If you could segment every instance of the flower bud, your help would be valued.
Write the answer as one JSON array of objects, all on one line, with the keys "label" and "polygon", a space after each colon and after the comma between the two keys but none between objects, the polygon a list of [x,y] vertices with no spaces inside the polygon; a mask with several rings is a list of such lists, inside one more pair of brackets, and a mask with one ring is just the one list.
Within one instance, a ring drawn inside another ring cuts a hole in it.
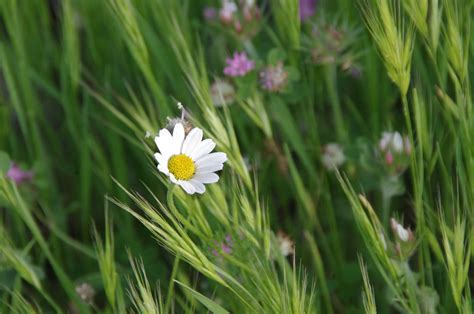
[{"label": "flower bud", "polygon": [[398,222],[395,218],[391,218],[390,222],[392,230],[395,236],[397,241],[405,242],[405,243],[414,241],[414,237],[413,233],[410,228],[405,228],[400,224]]}]

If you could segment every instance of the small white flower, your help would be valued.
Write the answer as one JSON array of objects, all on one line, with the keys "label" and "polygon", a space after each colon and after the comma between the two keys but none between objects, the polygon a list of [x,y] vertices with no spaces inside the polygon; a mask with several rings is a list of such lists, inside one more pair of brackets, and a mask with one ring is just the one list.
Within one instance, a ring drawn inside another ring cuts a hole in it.
[{"label": "small white flower", "polygon": [[75,287],[75,290],[81,300],[88,304],[92,304],[96,293],[95,290],[90,284],[86,283],[83,283]]},{"label": "small white flower", "polygon": [[227,159],[226,153],[218,152],[210,153],[216,146],[214,141],[210,139],[202,140],[203,136],[203,131],[198,128],[193,128],[186,136],[185,131],[182,123],[177,123],[174,127],[172,135],[169,130],[165,129],[160,130],[159,135],[154,139],[159,151],[154,156],[158,163],[158,170],[169,176],[171,181],[180,186],[189,194],[199,193],[200,194],[204,193],[206,189],[204,184],[216,183],[220,178],[215,172],[223,169],[223,164]]},{"label": "small white flower", "polygon": [[394,152],[395,153],[400,153],[403,151],[404,145],[404,141],[400,133],[398,132],[383,132],[381,140],[379,142],[379,147],[381,151],[385,151],[390,150]]},{"label": "small white flower", "polygon": [[224,105],[228,105],[232,103],[234,101],[235,95],[235,90],[233,86],[227,82],[223,80],[217,79],[211,86],[211,95],[213,103],[216,107],[223,107]]},{"label": "small white flower", "polygon": [[227,21],[231,21],[233,17],[233,15],[238,9],[238,8],[235,2],[231,0],[223,0],[222,2],[222,6],[219,13],[222,20]]},{"label": "small white flower", "polygon": [[287,256],[291,254],[294,254],[294,241],[292,241],[290,237],[282,231],[280,229],[277,234],[277,238],[279,245],[280,250],[282,255],[286,257]]},{"label": "small white flower", "polygon": [[404,228],[401,224],[398,223],[396,219],[392,218],[391,221],[391,226],[393,231],[398,238],[400,240],[403,242],[407,242],[410,240],[411,236],[411,230],[409,229]]},{"label": "small white flower", "polygon": [[409,238],[409,234],[408,230],[404,228],[404,227],[399,224],[397,226],[397,232],[399,239],[403,241],[403,242],[407,242]]},{"label": "small white flower", "polygon": [[245,0],[245,6],[249,8],[252,8],[255,4],[255,0]]},{"label": "small white flower", "polygon": [[325,145],[323,149],[322,162],[326,169],[330,170],[334,170],[339,167],[345,162],[346,158],[340,145],[336,143],[330,143],[326,145]]},{"label": "small white flower", "polygon": [[146,131],[145,135],[145,139],[146,137],[147,139],[151,137],[152,136],[150,131]]}]

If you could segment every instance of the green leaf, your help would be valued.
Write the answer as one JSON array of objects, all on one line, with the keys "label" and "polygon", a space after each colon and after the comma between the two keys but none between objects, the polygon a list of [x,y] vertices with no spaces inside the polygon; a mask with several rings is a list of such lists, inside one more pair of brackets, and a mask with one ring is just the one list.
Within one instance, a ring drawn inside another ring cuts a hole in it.
[{"label": "green leaf", "polygon": [[267,58],[267,62],[272,65],[276,65],[279,61],[283,61],[286,59],[286,55],[285,51],[280,48],[274,48],[268,53]]},{"label": "green leaf", "polygon": [[308,151],[307,147],[303,141],[300,130],[298,129],[297,124],[294,119],[292,114],[287,105],[280,97],[276,96],[272,96],[270,101],[273,115],[273,117],[277,123],[280,128],[280,130],[285,139],[289,144],[290,148],[296,152],[304,165],[307,171],[310,175],[315,173],[312,160],[311,160],[309,151]]},{"label": "green leaf", "polygon": [[213,313],[221,314],[225,314],[230,312],[228,311],[218,304],[212,300],[201,294],[193,289],[178,281],[174,281],[180,285],[193,295],[200,303],[204,305],[207,309]]},{"label": "green leaf", "polygon": [[284,68],[286,69],[285,70],[288,74],[288,78],[289,80],[295,82],[293,81],[298,81],[300,78],[300,73],[298,69],[294,67],[288,66]]},{"label": "green leaf", "polygon": [[10,167],[11,163],[10,158],[8,154],[2,151],[0,151],[0,175],[2,175],[6,173]]},{"label": "green leaf", "polygon": [[42,271],[39,267],[32,265],[22,253],[7,247],[3,247],[2,252],[8,261],[11,265],[18,273],[23,279],[38,289],[41,289],[41,278],[45,276]]}]

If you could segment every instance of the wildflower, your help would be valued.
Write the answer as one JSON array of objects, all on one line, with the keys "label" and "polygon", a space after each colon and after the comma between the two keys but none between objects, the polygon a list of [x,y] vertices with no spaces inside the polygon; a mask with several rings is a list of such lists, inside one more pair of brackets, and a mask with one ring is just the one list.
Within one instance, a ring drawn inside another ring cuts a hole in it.
[{"label": "wildflower", "polygon": [[222,254],[219,253],[222,252],[220,253],[227,254],[232,254],[233,249],[234,245],[234,241],[233,241],[231,236],[230,235],[226,235],[224,239],[221,242],[215,241],[213,246],[211,249],[211,253],[216,257],[222,257]]},{"label": "wildflower", "polygon": [[294,254],[294,241],[286,234],[282,231],[280,229],[277,233],[277,238],[280,250],[282,255],[286,257],[287,256],[291,254]]},{"label": "wildflower", "polygon": [[401,225],[395,218],[391,218],[390,223],[395,239],[394,252],[398,258],[407,259],[412,255],[416,247],[416,242],[413,233],[410,228],[406,228]]},{"label": "wildflower", "polygon": [[231,254],[232,253],[232,249],[234,245],[234,243],[231,236],[230,235],[226,235],[223,241],[221,242],[220,247],[223,253],[227,254]]},{"label": "wildflower", "polygon": [[86,283],[83,283],[75,287],[75,290],[81,300],[88,304],[92,304],[93,302],[94,297],[96,293],[94,289],[90,284]]},{"label": "wildflower", "polygon": [[398,132],[383,132],[382,137],[379,142],[378,146],[379,150],[382,155],[385,165],[388,166],[390,172],[395,173],[401,173],[407,166],[409,162],[409,157],[411,153],[411,145],[410,141],[407,136],[402,137],[402,135]]},{"label": "wildflower", "polygon": [[32,171],[27,171],[21,170],[21,169],[17,164],[13,163],[10,168],[6,173],[6,177],[12,180],[18,185],[24,183],[33,181],[32,180],[34,175]]},{"label": "wildflower", "polygon": [[169,132],[173,132],[175,126],[180,123],[184,126],[185,134],[187,135],[191,130],[193,128],[191,123],[186,119],[187,113],[183,106],[179,101],[177,105],[177,106],[181,111],[182,112],[180,117],[177,117],[173,118],[167,117],[168,122],[166,126],[166,128]]},{"label": "wildflower", "polygon": [[326,145],[325,145],[323,149],[322,162],[326,169],[329,170],[334,170],[341,166],[345,161],[346,159],[342,148],[340,144],[334,143],[330,143]]},{"label": "wildflower", "polygon": [[403,139],[399,132],[392,132],[394,133],[387,132],[383,132],[381,140],[379,142],[379,147],[381,151],[393,151],[397,153],[398,153],[402,152],[404,144]]},{"label": "wildflower", "polygon": [[235,2],[231,0],[223,0],[222,2],[222,6],[219,12],[219,14],[220,18],[223,23],[229,23],[233,20],[234,14],[235,13],[237,12],[238,8]]},{"label": "wildflower", "polygon": [[413,234],[410,228],[406,229],[400,224],[399,224],[395,218],[391,218],[390,222],[392,230],[399,241],[406,242],[411,241],[413,238]]},{"label": "wildflower", "polygon": [[241,0],[237,1],[233,0],[221,0],[220,7],[216,9],[208,7],[203,11],[204,17],[207,21],[211,22],[216,20],[217,14],[222,26],[242,40],[245,40],[254,36],[260,28],[260,20],[261,16],[260,11],[254,0]]},{"label": "wildflower", "polygon": [[275,92],[281,91],[287,84],[288,80],[288,74],[285,70],[282,62],[278,62],[275,66],[271,65],[265,68],[260,74],[261,85],[263,89],[268,91]]},{"label": "wildflower", "polygon": [[200,194],[204,193],[206,189],[204,185],[217,182],[220,178],[215,172],[223,169],[223,163],[228,160],[226,154],[221,152],[210,153],[216,146],[215,142],[210,139],[202,140],[203,132],[200,128],[193,128],[186,136],[185,127],[182,123],[177,123],[174,127],[172,134],[167,128],[160,130],[159,135],[154,139],[159,151],[154,156],[158,163],[157,169],[168,176],[172,182],[180,186],[189,194],[199,193]]},{"label": "wildflower", "polygon": [[357,78],[355,79],[361,78],[362,74],[362,70],[359,65],[355,64],[352,58],[348,58],[342,62],[341,67],[342,70],[347,73],[354,78]]},{"label": "wildflower", "polygon": [[312,63],[324,65],[325,64],[335,64],[340,65],[341,70],[355,76],[357,78],[361,71],[360,67],[357,64],[357,56],[361,54],[355,50],[355,40],[358,36],[358,30],[346,24],[330,24],[324,21],[318,21],[318,24],[313,26],[310,39],[307,43],[311,58]]},{"label": "wildflower", "polygon": [[211,86],[211,95],[213,103],[216,107],[221,107],[225,105],[229,104],[233,102],[235,97],[235,90],[233,86],[229,83],[224,80],[217,79]]},{"label": "wildflower", "polygon": [[318,1],[314,0],[299,0],[299,16],[301,21],[304,21],[308,19],[315,14],[316,2]]},{"label": "wildflower", "polygon": [[244,52],[239,53],[235,52],[232,58],[227,58],[226,61],[227,66],[224,69],[224,74],[231,77],[240,77],[244,76],[252,70],[253,70],[255,66],[255,62],[249,59],[246,53]]},{"label": "wildflower", "polygon": [[212,7],[205,7],[203,11],[203,15],[205,19],[209,21],[214,20],[217,16],[217,12],[216,8]]},{"label": "wildflower", "polygon": [[231,247],[228,245],[224,243],[222,243],[221,246],[222,251],[227,254],[230,254],[232,251]]},{"label": "wildflower", "polygon": [[255,3],[255,0],[246,0],[244,1],[245,3],[245,7],[251,8],[254,7]]}]

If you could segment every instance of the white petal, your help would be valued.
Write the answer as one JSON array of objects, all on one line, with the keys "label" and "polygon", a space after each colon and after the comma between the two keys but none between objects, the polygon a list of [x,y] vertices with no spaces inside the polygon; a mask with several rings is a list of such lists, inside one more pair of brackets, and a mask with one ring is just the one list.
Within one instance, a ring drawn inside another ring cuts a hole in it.
[{"label": "white petal", "polygon": [[205,141],[200,142],[198,146],[194,149],[190,155],[191,158],[196,161],[203,156],[207,155],[208,154],[215,148],[216,144],[213,140],[209,139],[203,140]]},{"label": "white petal", "polygon": [[193,178],[193,180],[196,180],[201,182],[202,183],[206,184],[215,183],[219,180],[219,176],[217,174],[213,173],[202,173],[200,174],[196,174]]},{"label": "white petal", "polygon": [[396,152],[401,153],[403,149],[403,141],[402,137],[399,132],[395,132],[392,139],[392,146],[395,151]]},{"label": "white petal", "polygon": [[399,239],[404,242],[408,241],[409,237],[409,232],[404,227],[399,224],[397,226],[397,231]]},{"label": "white petal", "polygon": [[216,164],[224,163],[227,159],[227,155],[225,153],[221,152],[216,152],[204,156],[196,161],[196,165],[197,167],[208,166]]},{"label": "white petal", "polygon": [[196,191],[195,187],[189,182],[187,181],[179,181],[179,185],[189,194],[193,195]]},{"label": "white petal", "polygon": [[166,154],[170,150],[172,142],[172,136],[170,132],[166,129],[162,129],[157,137],[155,137],[155,142],[161,154]]},{"label": "white petal", "polygon": [[162,160],[162,155],[159,153],[155,153],[154,156],[157,162],[160,162],[161,158]]},{"label": "white petal", "polygon": [[160,163],[157,167],[158,170],[167,175],[169,175],[169,171],[167,166],[165,165],[167,164],[164,164]]},{"label": "white petal", "polygon": [[192,184],[195,189],[197,193],[202,194],[206,191],[206,189],[203,183],[199,182],[198,180],[193,179],[189,181]]},{"label": "white petal", "polygon": [[181,152],[182,145],[185,137],[185,133],[183,125],[179,123],[175,125],[173,132],[172,150],[172,154],[180,154]]},{"label": "white petal", "polygon": [[157,153],[155,153],[154,156],[156,160],[159,164],[167,164],[167,160],[168,162],[169,157],[165,155]]},{"label": "white petal", "polygon": [[206,173],[215,172],[223,169],[223,163],[213,163],[211,164],[206,164],[203,166],[198,166],[196,169],[196,174],[202,173]]},{"label": "white petal", "polygon": [[189,133],[184,141],[182,149],[182,153],[188,155],[189,157],[191,153],[201,141],[203,136],[203,132],[202,130],[198,128],[193,128],[195,129],[192,129],[190,133]]},{"label": "white petal", "polygon": [[169,173],[170,181],[171,179],[172,183],[176,184],[180,184],[179,182],[172,173]]}]

